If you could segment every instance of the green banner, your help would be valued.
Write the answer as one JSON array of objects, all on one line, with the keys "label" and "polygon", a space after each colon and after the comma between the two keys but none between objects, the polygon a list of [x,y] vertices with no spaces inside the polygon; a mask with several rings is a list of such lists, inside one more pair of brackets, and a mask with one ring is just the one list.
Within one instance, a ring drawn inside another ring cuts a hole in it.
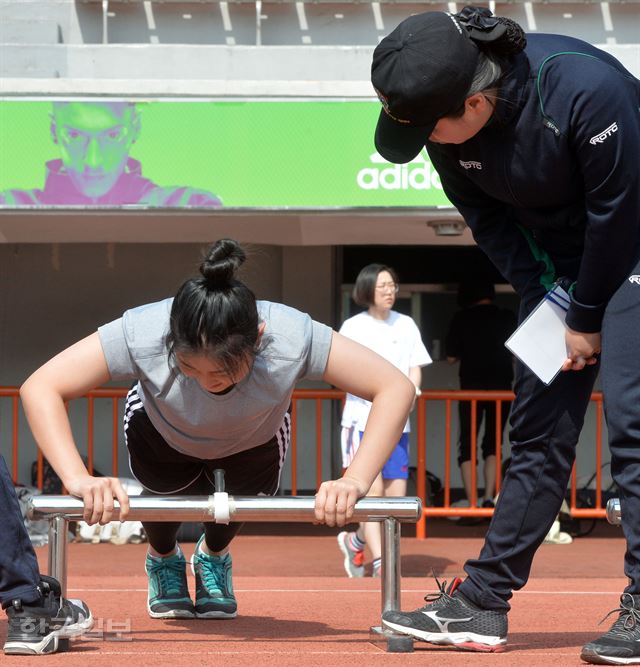
[{"label": "green banner", "polygon": [[312,101],[246,102],[174,101],[133,102],[109,100],[27,101],[4,100],[0,102],[0,204],[4,207],[41,206],[154,207],[327,208],[342,207],[425,207],[449,205],[425,151],[409,165],[393,165],[382,159],[373,146],[373,134],[380,107],[378,101]]}]

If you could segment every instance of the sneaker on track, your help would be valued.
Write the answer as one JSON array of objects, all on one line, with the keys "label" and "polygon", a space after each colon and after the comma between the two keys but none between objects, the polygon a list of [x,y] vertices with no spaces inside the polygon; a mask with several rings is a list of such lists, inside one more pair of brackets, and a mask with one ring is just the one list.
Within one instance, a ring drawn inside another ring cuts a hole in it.
[{"label": "sneaker on track", "polygon": [[233,591],[232,572],[232,559],[230,553],[220,556],[210,556],[202,552],[199,548],[204,538],[204,534],[198,542],[192,560],[192,567],[196,580],[196,591],[195,614],[197,618],[233,618],[237,616],[237,602]]},{"label": "sneaker on track", "polygon": [[615,612],[619,612],[618,617],[609,630],[601,636],[583,647],[581,654],[581,659],[588,663],[594,664],[627,665],[640,664],[640,595],[634,595],[625,592],[620,599],[620,606],[607,614],[606,618]]},{"label": "sneaker on track", "polygon": [[87,605],[82,600],[72,600],[62,597],[60,583],[55,579],[42,574],[40,586],[42,597],[40,601],[34,604],[23,604],[21,600],[13,600],[6,610],[8,618],[8,629],[4,653],[10,655],[40,655],[53,653],[59,650],[59,640],[76,637],[93,628],[93,617]]},{"label": "sneaker on track", "polygon": [[412,612],[388,611],[383,614],[382,620],[383,626],[399,633],[409,635],[417,639],[437,645],[450,645],[462,650],[485,652],[497,652],[503,650],[507,640],[507,612],[478,608],[456,591],[462,580],[456,578],[446,590],[446,582],[441,583],[436,579],[439,589],[437,593],[426,596],[427,605]]},{"label": "sneaker on track", "polygon": [[344,556],[343,566],[349,578],[357,578],[364,577],[365,572],[364,561],[364,550],[355,550],[351,547],[350,540],[350,532],[343,531],[338,534],[337,539],[338,545]]},{"label": "sneaker on track", "polygon": [[147,607],[150,618],[193,618],[195,613],[193,604],[188,591],[186,572],[186,561],[180,548],[178,547],[177,553],[169,557],[154,557],[147,554],[145,563],[145,567],[148,577],[148,592]]}]

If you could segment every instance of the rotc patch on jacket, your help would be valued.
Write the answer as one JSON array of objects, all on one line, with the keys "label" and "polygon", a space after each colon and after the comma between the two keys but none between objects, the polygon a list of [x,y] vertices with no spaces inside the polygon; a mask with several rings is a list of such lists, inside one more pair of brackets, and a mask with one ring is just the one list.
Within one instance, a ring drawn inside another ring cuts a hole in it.
[{"label": "rotc patch on jacket", "polygon": [[602,143],[612,135],[618,131],[617,122],[613,122],[609,127],[590,138],[589,143],[594,146]]}]

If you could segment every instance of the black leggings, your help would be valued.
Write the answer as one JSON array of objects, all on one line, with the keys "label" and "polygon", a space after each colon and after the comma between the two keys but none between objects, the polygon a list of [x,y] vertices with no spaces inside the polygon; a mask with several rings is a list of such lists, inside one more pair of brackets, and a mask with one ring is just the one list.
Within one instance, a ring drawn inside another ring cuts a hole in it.
[{"label": "black leggings", "polygon": [[[476,435],[477,437],[484,417],[484,434],[481,442],[477,442],[477,453],[481,451],[484,459],[496,453],[496,403],[492,401],[477,401],[476,420]],[[459,410],[460,436],[459,442],[458,465],[471,460],[471,401],[459,401]],[[510,402],[502,401],[500,433],[502,442],[502,435],[509,416]],[[480,457],[476,456],[476,460]]]},{"label": "black leggings", "polygon": [[[126,427],[126,441],[129,453],[131,471],[144,488],[143,495],[173,495],[208,496],[214,493],[213,471],[218,468],[225,470],[225,491],[240,496],[270,495],[276,494],[289,440],[290,426],[290,415],[286,413],[282,426],[270,441],[262,445],[220,459],[200,459],[183,454],[169,446],[151,423],[140,402],[128,401],[125,411]],[[151,547],[161,554],[169,553],[175,547],[177,534],[182,522],[142,522]],[[204,522],[204,533],[207,546],[211,551],[220,551],[226,548],[242,527],[243,523],[220,524],[212,522]],[[132,389],[128,398],[131,399],[136,389]]]},{"label": "black leggings", "polygon": [[[142,522],[150,545],[158,554],[166,554],[172,551],[176,545],[178,532],[183,522]],[[219,552],[226,548],[240,531],[244,524],[237,522],[226,524],[220,524],[212,522],[203,522],[203,526],[206,545],[210,551]],[[213,491],[213,484],[209,483],[205,484],[206,478],[203,478],[203,484],[196,484],[175,495],[211,495]],[[147,496],[157,495],[146,489],[141,494]]]}]

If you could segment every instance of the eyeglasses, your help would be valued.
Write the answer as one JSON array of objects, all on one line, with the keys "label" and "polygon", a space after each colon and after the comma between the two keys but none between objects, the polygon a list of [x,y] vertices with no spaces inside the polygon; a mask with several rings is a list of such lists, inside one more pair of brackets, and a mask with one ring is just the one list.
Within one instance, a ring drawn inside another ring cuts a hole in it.
[{"label": "eyeglasses", "polygon": [[382,283],[375,286],[375,290],[382,292],[389,290],[395,292],[393,293],[398,293],[400,287],[394,282],[388,282],[386,283]]}]

